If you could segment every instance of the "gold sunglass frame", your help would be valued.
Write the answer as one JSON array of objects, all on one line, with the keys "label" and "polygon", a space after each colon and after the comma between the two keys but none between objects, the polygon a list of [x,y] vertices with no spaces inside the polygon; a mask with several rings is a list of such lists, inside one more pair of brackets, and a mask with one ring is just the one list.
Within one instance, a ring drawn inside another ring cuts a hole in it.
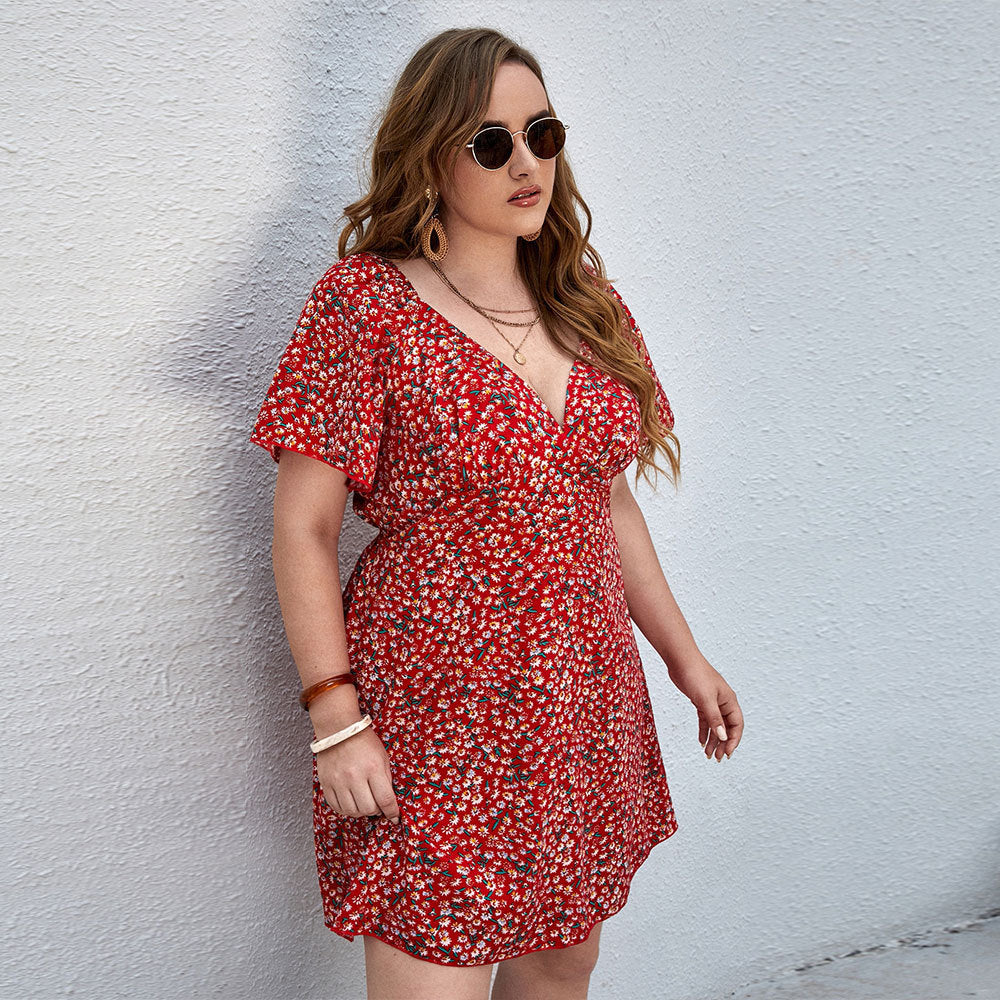
[{"label": "gold sunglass frame", "polygon": [[[465,148],[472,149],[472,154],[475,161],[483,170],[493,171],[500,170],[507,166],[514,154],[516,136],[524,135],[526,148],[536,159],[543,160],[555,159],[565,148],[565,143],[553,157],[538,157],[531,148],[527,141],[527,131],[536,125],[548,121],[558,121],[565,132],[569,130],[569,126],[556,116],[548,116],[538,119],[530,124],[527,129],[513,132],[502,126],[490,126],[476,133],[471,142],[465,144]],[[498,167],[488,167],[483,165],[476,156],[474,147],[476,139],[485,132],[495,130],[505,131],[511,138],[511,152],[506,161]]]}]

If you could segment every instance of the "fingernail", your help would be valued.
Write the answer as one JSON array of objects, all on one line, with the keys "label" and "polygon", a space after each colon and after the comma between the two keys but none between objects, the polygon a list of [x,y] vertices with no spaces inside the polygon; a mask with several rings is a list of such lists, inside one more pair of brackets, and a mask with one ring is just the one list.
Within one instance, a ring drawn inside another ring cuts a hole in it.
[{"label": "fingernail", "polygon": [[720,740],[725,741],[727,738],[725,729],[723,725],[719,725],[716,730]]}]

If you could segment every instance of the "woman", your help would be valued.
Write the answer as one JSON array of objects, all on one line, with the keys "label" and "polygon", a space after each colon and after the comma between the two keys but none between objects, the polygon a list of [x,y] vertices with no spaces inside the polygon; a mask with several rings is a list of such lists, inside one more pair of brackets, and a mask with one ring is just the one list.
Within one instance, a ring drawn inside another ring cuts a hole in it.
[{"label": "woman", "polygon": [[[316,854],[326,927],[349,939],[364,934],[369,997],[486,998],[497,962],[493,999],[585,997],[602,920],[624,906],[635,869],[677,828],[632,621],[665,659],[671,679],[698,707],[700,740],[708,757],[728,757],[739,743],[744,721],[732,689],[699,652],[667,584],[624,472],[636,457],[644,475],[658,447],[666,454],[675,486],[680,472],[670,406],[639,329],[588,242],[591,221],[562,150],[566,132],[547,96],[538,62],[526,51],[494,30],[455,29],[424,43],[402,73],[373,144],[371,191],[348,209],[337,260],[314,286],[261,408],[251,439],[280,459],[275,497],[274,572],[284,622],[313,727],[313,808]],[[355,513],[379,528],[340,594],[337,543],[349,491]],[[588,217],[582,233],[575,207]]]}]

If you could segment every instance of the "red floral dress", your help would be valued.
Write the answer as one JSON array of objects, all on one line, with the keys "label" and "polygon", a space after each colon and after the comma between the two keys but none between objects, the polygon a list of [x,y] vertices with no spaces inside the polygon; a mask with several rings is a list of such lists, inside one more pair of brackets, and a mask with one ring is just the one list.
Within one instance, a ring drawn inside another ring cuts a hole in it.
[{"label": "red floral dress", "polygon": [[[514,370],[427,305],[393,262],[364,251],[335,262],[314,286],[266,395],[250,439],[278,457],[282,447],[325,461],[347,474],[355,513],[380,530],[361,554],[344,590],[345,625],[360,707],[386,746],[402,822],[339,815],[326,806],[312,761],[315,846],[325,926],[347,939],[367,933],[426,961],[455,966],[490,964],[537,950],[575,945],[626,902],[632,877],[652,849],[677,829],[643,669],[626,602],[610,504],[611,480],[631,464],[642,442],[638,401],[622,384],[587,363],[592,351],[584,341],[568,382],[563,424]],[[625,314],[640,355],[656,376],[640,331],[626,306]],[[668,399],[656,377],[658,412],[665,427],[674,425]]]}]

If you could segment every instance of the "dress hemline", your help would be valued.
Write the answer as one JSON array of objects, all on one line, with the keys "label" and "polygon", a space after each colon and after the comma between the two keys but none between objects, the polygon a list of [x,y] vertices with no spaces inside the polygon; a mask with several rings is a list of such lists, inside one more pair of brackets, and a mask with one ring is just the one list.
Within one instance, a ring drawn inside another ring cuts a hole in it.
[{"label": "dress hemline", "polygon": [[629,876],[624,898],[619,905],[594,917],[591,924],[585,929],[575,935],[573,941],[559,941],[481,962],[449,962],[418,954],[408,949],[400,936],[391,938],[380,935],[371,930],[359,929],[350,933],[335,926],[333,921],[324,919],[324,924],[330,931],[347,940],[352,941],[359,935],[373,937],[416,959],[438,965],[452,967],[476,967],[496,964],[503,961],[542,951],[571,947],[584,942],[597,924],[617,914],[628,902],[634,877],[649,857],[654,847],[666,841],[677,832],[678,826],[676,819],[672,819],[662,834],[648,844]]}]

